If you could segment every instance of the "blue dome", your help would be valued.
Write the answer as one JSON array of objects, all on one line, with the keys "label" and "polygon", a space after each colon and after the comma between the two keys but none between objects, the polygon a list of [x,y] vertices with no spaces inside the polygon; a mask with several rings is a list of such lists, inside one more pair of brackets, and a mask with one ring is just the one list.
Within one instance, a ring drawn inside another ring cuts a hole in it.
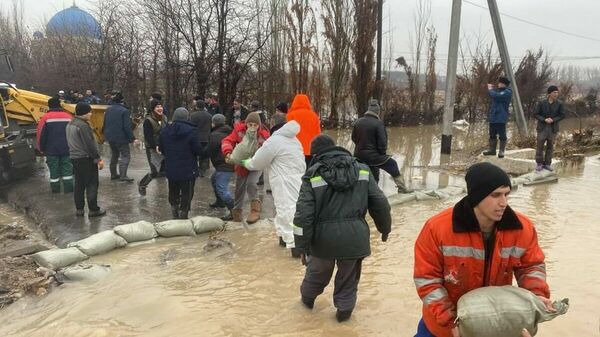
[{"label": "blue dome", "polygon": [[48,22],[46,30],[48,35],[68,35],[79,36],[97,39],[101,39],[102,35],[100,26],[96,19],[88,13],[74,5],[71,7],[63,10],[54,15]]}]

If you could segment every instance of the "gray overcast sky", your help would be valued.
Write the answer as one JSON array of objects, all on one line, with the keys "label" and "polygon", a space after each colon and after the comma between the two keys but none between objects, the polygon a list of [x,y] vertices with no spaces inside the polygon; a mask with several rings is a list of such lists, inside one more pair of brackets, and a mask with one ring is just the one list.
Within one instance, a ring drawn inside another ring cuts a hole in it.
[{"label": "gray overcast sky", "polygon": [[[596,0],[497,0],[501,12],[536,23],[572,33],[600,39],[600,22],[597,18],[600,13],[600,1]],[[556,64],[570,63],[583,66],[600,66],[600,59],[560,61],[562,56],[575,57],[600,57],[600,41],[590,41],[536,27],[507,17],[502,17],[505,33],[511,56],[515,57],[522,56],[527,49],[536,49],[541,46],[557,57]],[[409,35],[413,29],[413,15],[417,0],[385,0],[385,27],[390,22],[394,51],[392,57],[407,56],[406,52],[410,50]],[[479,33],[490,41],[494,38],[490,17],[488,11],[463,2],[462,15],[461,36],[473,36]],[[431,20],[439,35],[437,51],[438,57],[441,61],[440,66],[444,66],[448,47],[448,35],[452,0],[431,0]],[[57,11],[72,5],[73,0],[23,0],[26,19],[32,28],[37,28]],[[85,0],[76,0],[77,5],[84,9],[90,9],[93,1]],[[487,8],[487,0],[468,0],[472,2]],[[3,7],[10,4],[12,0],[0,0]],[[439,66],[438,72],[445,73],[445,69]]]}]

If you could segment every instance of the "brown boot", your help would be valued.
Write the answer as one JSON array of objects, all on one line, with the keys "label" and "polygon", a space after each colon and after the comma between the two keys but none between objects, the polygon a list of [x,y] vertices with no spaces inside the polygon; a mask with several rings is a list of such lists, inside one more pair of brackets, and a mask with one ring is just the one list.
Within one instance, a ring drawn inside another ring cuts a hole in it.
[{"label": "brown boot", "polygon": [[232,208],[231,213],[233,219],[230,221],[237,222],[242,222],[242,214],[243,210],[241,209],[233,209]]},{"label": "brown boot", "polygon": [[251,209],[250,213],[245,221],[249,224],[253,224],[257,222],[260,218],[261,210],[261,201],[259,200],[252,200],[251,203]]}]

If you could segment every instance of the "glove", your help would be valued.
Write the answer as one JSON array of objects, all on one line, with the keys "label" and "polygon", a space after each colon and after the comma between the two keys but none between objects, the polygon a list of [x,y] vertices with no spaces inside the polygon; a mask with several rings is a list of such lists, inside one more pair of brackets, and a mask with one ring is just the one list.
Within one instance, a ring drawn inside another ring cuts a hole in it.
[{"label": "glove", "polygon": [[381,240],[384,242],[386,242],[388,238],[389,233],[385,233],[381,235]]},{"label": "glove", "polygon": [[248,159],[244,159],[246,160],[242,160],[240,163],[241,166],[246,167],[250,160]]}]

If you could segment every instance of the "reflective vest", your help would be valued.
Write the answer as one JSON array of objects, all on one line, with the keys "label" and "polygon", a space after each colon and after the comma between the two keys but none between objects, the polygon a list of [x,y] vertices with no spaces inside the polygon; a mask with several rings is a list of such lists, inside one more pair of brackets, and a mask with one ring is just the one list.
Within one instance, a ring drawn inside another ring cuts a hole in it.
[{"label": "reflective vest", "polygon": [[549,298],[550,294],[546,279],[544,255],[538,244],[537,233],[531,221],[525,216],[507,207],[501,220],[496,224],[494,249],[490,257],[488,272],[488,284],[484,284],[485,252],[483,238],[473,209],[465,198],[454,206],[433,217],[426,222],[415,244],[414,280],[418,293],[423,303],[423,318],[428,329],[437,337],[450,337],[456,316],[456,303],[460,297],[471,290],[485,286],[494,286],[511,285],[514,275],[519,286],[529,290],[538,295]]}]

